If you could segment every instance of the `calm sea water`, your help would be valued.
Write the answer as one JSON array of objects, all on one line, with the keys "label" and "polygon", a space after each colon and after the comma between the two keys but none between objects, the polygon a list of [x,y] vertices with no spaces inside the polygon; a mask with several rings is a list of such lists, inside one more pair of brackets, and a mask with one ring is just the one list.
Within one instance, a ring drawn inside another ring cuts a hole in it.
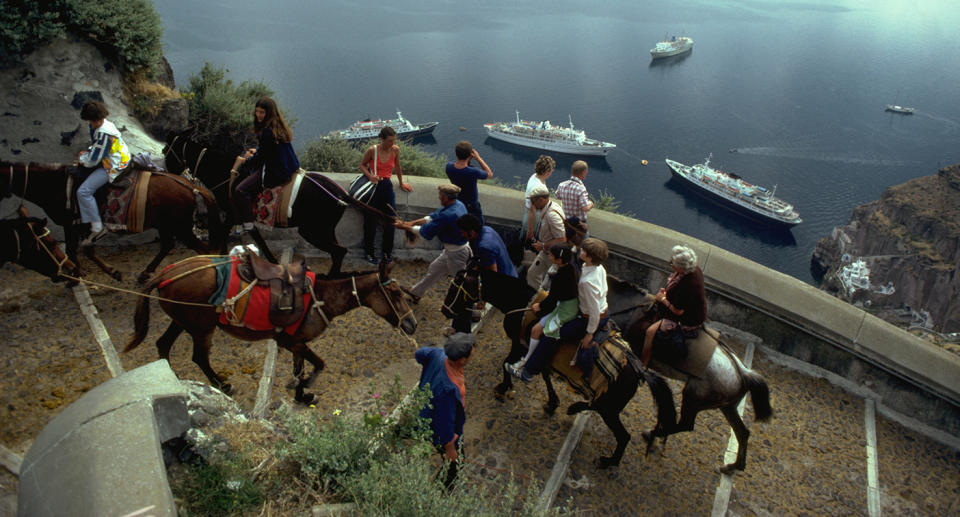
[{"label": "calm sea water", "polygon": [[[884,189],[960,161],[960,46],[954,32],[960,24],[960,6],[953,1],[884,1],[790,2],[767,0],[727,1],[572,1],[394,2],[278,0],[273,2],[164,0],[156,3],[165,25],[165,53],[182,88],[206,61],[227,67],[233,80],[264,80],[276,93],[276,98],[295,119],[296,145],[361,119],[391,117],[398,108],[413,122],[440,121],[433,138],[423,144],[427,150],[451,156],[456,141],[470,139],[504,183],[518,184],[526,180],[539,153],[487,140],[482,123],[513,119],[517,108],[525,119],[566,122],[569,115],[590,136],[619,145],[606,159],[592,160],[587,185],[592,194],[610,193],[621,203],[620,210],[644,220],[683,232],[810,283],[809,256],[817,240],[848,221],[853,207],[879,198]],[[671,179],[664,157],[691,164],[713,153],[713,164],[762,186],[777,186],[777,195],[794,204],[805,222],[790,230],[768,230],[697,197]],[[651,63],[648,49],[667,34],[684,34],[696,40],[692,54]],[[555,156],[560,166],[549,182],[552,187],[567,177],[573,158]],[[918,109],[912,117],[885,113],[883,105],[896,102]]]}]

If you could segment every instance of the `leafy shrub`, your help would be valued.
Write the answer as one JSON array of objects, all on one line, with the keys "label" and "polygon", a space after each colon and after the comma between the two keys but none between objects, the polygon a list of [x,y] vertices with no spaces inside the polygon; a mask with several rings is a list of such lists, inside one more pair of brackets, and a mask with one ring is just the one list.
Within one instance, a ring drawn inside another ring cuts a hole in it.
[{"label": "leafy shrub", "polygon": [[207,62],[197,75],[191,76],[189,89],[185,95],[189,104],[189,122],[197,127],[194,138],[208,146],[232,153],[239,154],[253,143],[251,131],[254,105],[262,96],[272,96],[274,92],[263,83],[256,81],[247,81],[237,84],[227,78],[227,70]]},{"label": "leafy shrub", "polygon": [[120,2],[106,2],[98,0],[62,0],[64,7],[64,21],[71,30],[87,36],[109,52],[117,56],[128,70],[150,69],[160,62],[162,55],[162,21],[149,0],[127,0]]},{"label": "leafy shrub", "polygon": [[8,64],[4,62],[30,51],[40,44],[56,37],[61,37],[65,35],[65,26],[61,18],[62,4],[57,0],[40,2],[36,0],[24,0],[17,2],[3,2],[3,16],[0,16],[0,64]]},{"label": "leafy shrub", "polygon": [[[344,172],[348,173],[359,172],[359,164],[366,149],[376,141],[371,140],[358,145],[339,138],[324,139],[309,142],[299,156],[302,166],[306,169],[327,172]],[[415,144],[399,141],[402,172],[405,175],[445,178],[446,157],[437,153],[430,153],[423,150]]]},{"label": "leafy shrub", "polygon": [[309,170],[328,172],[359,172],[359,165],[363,152],[360,148],[341,138],[331,138],[331,139],[311,141],[298,156],[302,167]]},{"label": "leafy shrub", "polygon": [[263,495],[259,486],[255,483],[251,465],[246,457],[242,455],[227,454],[218,457],[216,461],[209,463],[204,462],[187,466],[185,478],[173,478],[179,480],[171,488],[183,502],[186,510],[191,515],[218,517],[233,514],[239,514],[262,503]]}]

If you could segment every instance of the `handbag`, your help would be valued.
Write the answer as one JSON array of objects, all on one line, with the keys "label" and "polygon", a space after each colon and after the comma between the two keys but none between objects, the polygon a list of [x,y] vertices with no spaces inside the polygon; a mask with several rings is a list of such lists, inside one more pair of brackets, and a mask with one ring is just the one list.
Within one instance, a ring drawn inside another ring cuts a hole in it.
[{"label": "handbag", "polygon": [[[368,205],[372,201],[376,188],[376,183],[369,181],[365,175],[361,173],[349,184],[348,193],[357,200]],[[375,152],[374,161],[374,170],[375,170],[378,158],[377,153],[377,147],[375,144],[374,148]]]}]

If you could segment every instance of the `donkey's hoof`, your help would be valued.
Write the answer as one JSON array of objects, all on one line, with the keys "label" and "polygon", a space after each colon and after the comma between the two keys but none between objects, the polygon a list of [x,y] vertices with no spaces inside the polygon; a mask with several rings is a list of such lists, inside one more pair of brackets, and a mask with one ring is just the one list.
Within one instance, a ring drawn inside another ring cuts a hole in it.
[{"label": "donkey's hoof", "polygon": [[108,274],[115,280],[119,282],[122,281],[122,273],[118,270],[114,270]]},{"label": "donkey's hoof", "polygon": [[549,415],[553,415],[558,406],[557,402],[548,401],[548,402],[543,405],[543,409],[546,414]]},{"label": "donkey's hoof", "polygon": [[219,390],[230,397],[233,393],[233,388],[231,384],[229,383],[223,383],[219,385]]},{"label": "donkey's hoof", "polygon": [[137,277],[137,283],[138,285],[142,285],[148,281],[152,275],[151,273],[143,272]]},{"label": "donkey's hoof", "polygon": [[616,460],[612,457],[607,457],[601,456],[599,459],[599,469],[605,469],[610,467],[614,467],[619,465],[620,461]]},{"label": "donkey's hoof", "polygon": [[744,467],[740,466],[735,463],[731,463],[719,468],[718,470],[721,474],[728,475],[732,475],[738,470],[744,470]]},{"label": "donkey's hoof", "polygon": [[299,402],[308,405],[313,403],[316,397],[313,393],[303,393],[301,396],[297,397],[297,402]]},{"label": "donkey's hoof", "polygon": [[581,412],[585,410],[589,409],[589,406],[586,402],[580,401],[570,405],[566,411],[567,415],[573,415]]}]

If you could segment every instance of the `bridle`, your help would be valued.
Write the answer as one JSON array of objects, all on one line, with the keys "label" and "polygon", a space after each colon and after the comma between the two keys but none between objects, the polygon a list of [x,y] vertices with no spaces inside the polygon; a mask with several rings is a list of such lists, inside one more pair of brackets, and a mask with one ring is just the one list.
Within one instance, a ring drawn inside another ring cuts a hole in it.
[{"label": "bridle", "polygon": [[[413,316],[413,310],[408,308],[407,312],[400,314],[390,295],[387,291],[386,286],[397,281],[389,277],[385,282],[381,280],[379,273],[377,273],[377,283],[382,295],[387,302],[397,320],[395,328],[399,329],[403,320],[408,316]],[[323,310],[324,302],[317,297],[314,291],[314,285],[311,281],[309,285],[312,298],[314,300],[313,307],[317,311],[328,326],[330,325],[330,320]],[[359,294],[356,281],[356,275],[351,275],[352,288],[351,293],[356,301],[358,307],[364,306]]]},{"label": "bridle", "polygon": [[[385,281],[381,279],[379,272],[377,273],[378,285],[382,294],[386,300],[397,319],[397,323],[395,327],[399,329],[403,320],[408,316],[413,316],[413,309],[408,307],[408,311],[401,315],[398,309],[394,303],[391,296],[387,291],[386,286],[397,282],[394,278],[389,278]],[[356,286],[356,276],[352,277],[353,287],[353,293],[359,305],[362,305]]]},{"label": "bridle", "polygon": [[[179,155],[174,150],[175,143],[183,136],[177,134],[163,152],[165,162],[170,154],[171,154],[183,168],[181,175],[189,177],[195,178],[202,183],[199,177],[201,163],[204,158],[208,148],[206,147],[201,148],[192,169],[186,161],[187,157],[187,147],[189,143],[188,139],[184,138]],[[229,182],[233,178],[229,177],[217,185],[208,188],[212,191],[220,187]]]},{"label": "bridle", "polygon": [[[58,259],[54,253],[49,248],[43,240],[46,236],[50,235],[50,231],[47,227],[43,226],[43,233],[39,235],[34,231],[34,223],[30,221],[26,221],[26,226],[34,240],[35,247],[44,251],[57,266],[56,276],[60,276],[63,271],[63,265],[70,259],[65,253],[62,260]],[[16,257],[11,261],[19,264],[23,253],[19,232],[15,230],[13,233],[15,238],[16,252]]]},{"label": "bridle", "polygon": [[456,289],[456,294],[451,302],[448,305],[445,300],[441,306],[452,314],[455,314],[454,308],[461,295],[464,297],[465,303],[476,302],[482,299],[482,275],[477,274],[477,295],[475,296],[471,295],[463,286],[467,274],[465,269],[464,274],[459,283],[455,278],[450,281],[450,285]]}]

